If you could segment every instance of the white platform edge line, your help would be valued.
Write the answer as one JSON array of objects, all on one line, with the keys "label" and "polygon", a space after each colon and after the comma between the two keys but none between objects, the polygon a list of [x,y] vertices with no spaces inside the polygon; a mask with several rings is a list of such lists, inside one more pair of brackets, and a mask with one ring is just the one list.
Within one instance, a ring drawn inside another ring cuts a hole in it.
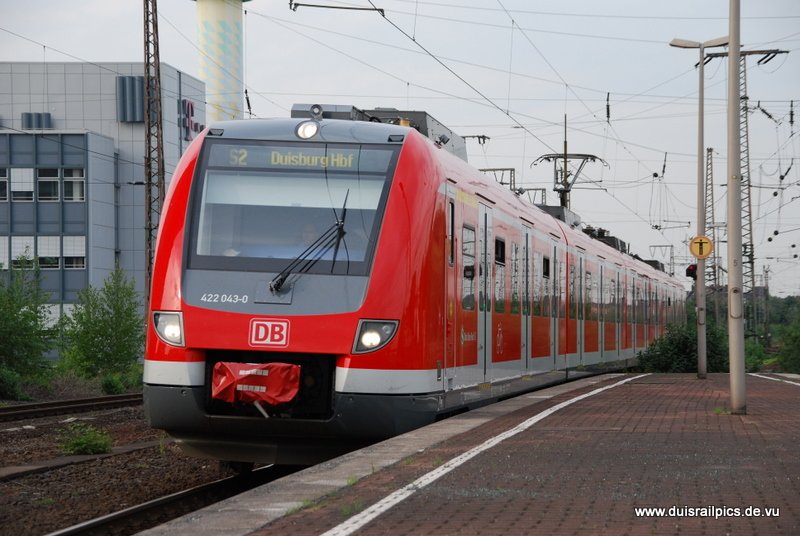
[{"label": "white platform edge line", "polygon": [[353,516],[339,525],[325,532],[322,536],[347,536],[355,532],[380,515],[412,495],[417,491],[432,483],[451,471],[457,468],[479,454],[493,447],[503,441],[529,428],[543,419],[564,408],[577,402],[605,391],[632,381],[650,375],[644,374],[625,379],[614,384],[599,388],[592,391],[565,401],[543,411],[511,429],[490,439],[444,464],[381,500],[360,513]]}]

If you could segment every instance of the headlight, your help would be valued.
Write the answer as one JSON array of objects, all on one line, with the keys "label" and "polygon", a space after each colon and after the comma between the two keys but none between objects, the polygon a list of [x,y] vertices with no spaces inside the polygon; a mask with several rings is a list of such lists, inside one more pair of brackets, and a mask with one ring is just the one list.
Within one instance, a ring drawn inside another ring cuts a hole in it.
[{"label": "headlight", "polygon": [[361,320],[358,327],[353,353],[367,353],[378,349],[386,345],[393,337],[397,330],[398,322],[390,320]]},{"label": "headlight", "polygon": [[182,315],[180,312],[153,312],[153,318],[155,329],[159,337],[165,342],[174,346],[184,346]]},{"label": "headlight", "polygon": [[306,121],[299,124],[296,129],[296,134],[298,138],[305,139],[309,139],[313,137],[318,133],[319,129],[319,122],[313,121]]}]

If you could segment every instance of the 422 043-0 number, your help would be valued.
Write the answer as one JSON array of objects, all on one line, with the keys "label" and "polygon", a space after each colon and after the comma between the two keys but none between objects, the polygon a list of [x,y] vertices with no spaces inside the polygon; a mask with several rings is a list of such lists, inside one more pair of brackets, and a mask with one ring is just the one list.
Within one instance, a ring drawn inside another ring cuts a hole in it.
[{"label": "422 043-0 number", "polygon": [[214,303],[248,303],[248,295],[210,293],[204,293],[201,297],[201,302]]}]

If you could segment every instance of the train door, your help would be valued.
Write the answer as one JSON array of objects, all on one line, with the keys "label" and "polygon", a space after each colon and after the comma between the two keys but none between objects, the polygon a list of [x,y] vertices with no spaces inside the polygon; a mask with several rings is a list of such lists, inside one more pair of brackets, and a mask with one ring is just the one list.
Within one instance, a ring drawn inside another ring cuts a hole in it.
[{"label": "train door", "polygon": [[523,287],[522,291],[521,338],[521,357],[525,363],[524,367],[526,371],[529,369],[529,361],[531,357],[532,340],[531,325],[532,327],[531,294],[532,277],[531,270],[531,245],[532,235],[530,227],[522,225],[522,254],[523,264],[522,283]]},{"label": "train door", "polygon": [[601,260],[601,263],[598,268],[599,272],[599,294],[598,313],[597,317],[598,321],[599,348],[600,354],[600,362],[605,362],[606,342],[606,322],[608,301],[607,300],[607,284],[605,280],[606,276],[606,269]]},{"label": "train door", "polygon": [[553,270],[552,309],[553,313],[551,330],[554,345],[553,354],[554,369],[567,369],[566,361],[568,352],[567,347],[567,341],[566,296],[565,292],[566,280],[566,264],[567,260],[563,250],[553,240]]},{"label": "train door", "polygon": [[456,310],[458,299],[460,277],[457,268],[456,211],[455,192],[448,184],[446,200],[446,234],[445,255],[446,259],[444,288],[445,292],[444,298],[445,322],[445,342],[444,346],[443,367],[440,371],[439,378],[443,383],[443,390],[449,390],[453,388],[453,377],[456,365],[457,355],[457,350],[456,346],[458,329],[456,322],[457,317]]},{"label": "train door", "polygon": [[492,284],[494,279],[492,271],[494,266],[492,249],[493,245],[492,220],[492,208],[479,202],[478,213],[478,252],[479,256],[478,265],[478,290],[479,296],[478,319],[478,366],[483,369],[483,375],[482,382],[486,382],[491,376],[491,360],[493,344],[492,337],[492,299],[494,292]]},{"label": "train door", "polygon": [[585,307],[588,291],[585,286],[584,276],[585,270],[585,260],[582,250],[578,249],[577,270],[573,282],[576,286],[575,305],[576,332],[577,342],[576,350],[577,350],[573,365],[576,366],[584,363],[585,343],[585,332],[586,326]]},{"label": "train door", "polygon": [[623,292],[625,292],[625,288],[622,283],[624,275],[624,273],[621,269],[616,271],[616,281],[614,285],[614,308],[616,312],[616,320],[614,329],[617,339],[617,358],[622,354],[622,350],[625,346],[625,339],[623,339],[623,330],[622,326],[624,321],[624,301]]}]

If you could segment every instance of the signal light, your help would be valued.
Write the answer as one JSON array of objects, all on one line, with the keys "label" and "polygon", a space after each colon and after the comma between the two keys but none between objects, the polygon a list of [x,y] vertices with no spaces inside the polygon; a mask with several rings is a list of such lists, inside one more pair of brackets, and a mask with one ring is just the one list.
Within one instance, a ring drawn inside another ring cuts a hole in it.
[{"label": "signal light", "polygon": [[693,280],[696,280],[697,276],[697,264],[691,264],[687,266],[686,270],[685,275]]}]

